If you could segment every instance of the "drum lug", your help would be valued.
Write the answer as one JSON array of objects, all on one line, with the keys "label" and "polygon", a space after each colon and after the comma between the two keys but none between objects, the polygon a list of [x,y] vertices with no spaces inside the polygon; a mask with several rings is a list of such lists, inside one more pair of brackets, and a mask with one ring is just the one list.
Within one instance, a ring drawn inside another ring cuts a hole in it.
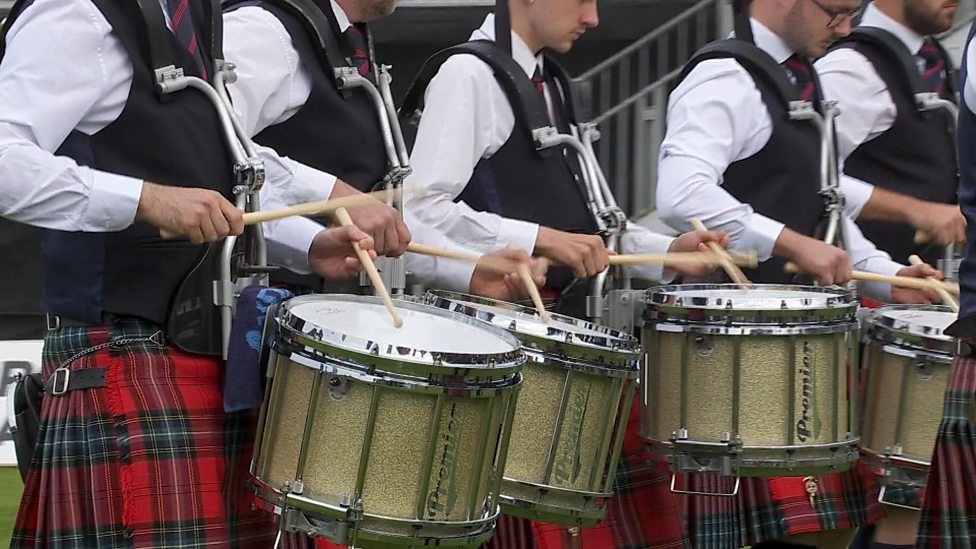
[{"label": "drum lug", "polygon": [[714,345],[710,338],[702,335],[699,335],[694,338],[694,344],[698,355],[703,358],[708,357],[711,355],[714,349]]},{"label": "drum lug", "polygon": [[296,480],[293,484],[291,489],[291,493],[298,495],[302,495],[304,488],[304,484],[302,480]]},{"label": "drum lug", "polygon": [[336,375],[327,375],[328,377],[327,381],[329,389],[328,389],[330,397],[334,400],[339,401],[344,399],[349,389],[349,386],[347,378]]}]

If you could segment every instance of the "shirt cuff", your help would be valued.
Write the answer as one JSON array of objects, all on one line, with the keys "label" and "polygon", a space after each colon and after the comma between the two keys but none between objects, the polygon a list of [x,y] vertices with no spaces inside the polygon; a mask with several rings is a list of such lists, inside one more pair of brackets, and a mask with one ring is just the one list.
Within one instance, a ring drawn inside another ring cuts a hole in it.
[{"label": "shirt cuff", "polygon": [[268,222],[262,224],[268,244],[268,255],[270,264],[283,266],[289,270],[299,274],[308,274],[312,272],[308,259],[309,252],[313,242],[318,233],[327,228],[308,218],[296,216]]},{"label": "shirt cuff", "polygon": [[745,236],[742,243],[745,250],[755,249],[758,261],[762,262],[771,258],[774,250],[775,244],[784,228],[784,224],[754,212],[750,219]]},{"label": "shirt cuff", "polygon": [[[888,276],[894,276],[905,266],[886,258],[874,256],[852,266],[856,269]],[[891,285],[884,282],[876,282],[862,281],[858,283],[858,287],[863,295],[873,299],[885,302],[891,302]]]},{"label": "shirt cuff", "polygon": [[426,287],[432,289],[440,289],[470,293],[470,283],[476,268],[474,263],[439,258],[422,254],[406,253],[406,269],[411,272],[416,279]]},{"label": "shirt cuff", "polygon": [[132,225],[135,219],[144,183],[141,179],[98,171],[92,171],[93,180],[87,209],[82,220],[82,230],[94,232],[120,231]]},{"label": "shirt cuff", "polygon": [[307,202],[326,200],[330,198],[337,180],[336,176],[310,167],[300,163],[292,161],[292,171],[294,175],[294,201],[291,205]]},{"label": "shirt cuff", "polygon": [[539,225],[518,220],[503,218],[500,224],[495,249],[502,248],[510,245],[515,246],[531,254],[534,252],[539,229]]},{"label": "shirt cuff", "polygon": [[[629,254],[662,254],[667,252],[675,239],[646,230],[635,230],[631,229],[624,232],[621,237],[621,252]],[[670,282],[676,274],[672,269],[664,269],[663,264],[651,264],[647,265],[636,265],[625,267],[631,277],[664,283]]]},{"label": "shirt cuff", "polygon": [[845,200],[845,212],[853,219],[857,219],[864,206],[869,202],[874,190],[874,186],[859,179],[848,176],[842,176],[840,180],[840,189],[844,196]]}]

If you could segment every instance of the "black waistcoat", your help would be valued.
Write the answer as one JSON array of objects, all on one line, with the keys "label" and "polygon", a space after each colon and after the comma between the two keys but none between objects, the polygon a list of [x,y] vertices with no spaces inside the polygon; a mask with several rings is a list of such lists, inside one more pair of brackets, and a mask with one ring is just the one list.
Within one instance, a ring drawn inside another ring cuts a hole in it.
[{"label": "black waistcoat", "polygon": [[[389,168],[376,108],[364,90],[356,89],[344,94],[337,90],[332,66],[328,62],[327,54],[317,38],[313,39],[309,21],[300,19],[297,15],[272,0],[262,0],[235,5],[232,9],[245,5],[258,5],[279,19],[289,34],[300,58],[300,63],[311,77],[312,87],[308,100],[294,115],[284,122],[268,127],[255,136],[255,141],[299,162],[334,175],[364,192],[370,190],[383,179]],[[327,42],[323,47],[345,52],[347,48],[345,38],[339,34],[337,25],[319,25],[323,31],[322,38]],[[317,0],[315,3],[332,24],[334,17],[329,0]]]},{"label": "black waistcoat", "polygon": [[[123,4],[130,0],[93,0],[124,47],[133,65],[133,80],[124,109],[116,120],[91,137],[75,130],[56,153],[75,159],[79,164],[160,184],[211,189],[230,197],[233,182],[232,161],[224,142],[214,107],[201,93],[189,89],[175,93],[162,103],[154,90],[154,77],[141,48],[144,37]],[[100,322],[104,313],[144,318],[161,324],[165,322],[171,302],[180,283],[204,257],[207,247],[180,240],[163,240],[156,229],[145,223],[137,222],[126,230],[111,234],[48,231],[44,238],[45,284],[44,307],[47,312],[89,322]],[[171,33],[166,33],[178,64],[190,75],[198,76],[197,64]],[[210,42],[208,19],[200,1],[192,0],[190,5],[201,44]]]},{"label": "black waistcoat", "polygon": [[[864,55],[872,64],[884,82],[897,108],[897,117],[892,127],[874,139],[860,145],[845,162],[845,173],[880,187],[928,201],[955,203],[958,184],[958,166],[956,153],[954,120],[945,110],[919,112],[915,103],[914,92],[899,78],[897,61],[889,58],[892,54],[876,46],[861,42],[847,42],[841,46],[852,48]],[[913,242],[914,228],[905,224],[874,221],[857,221],[863,233],[881,249],[889,253],[895,261],[907,263],[909,255],[918,253],[933,265],[942,255],[942,250],[934,246],[917,247]],[[951,92],[946,92],[944,98],[955,102]],[[952,61],[946,59],[947,67]]]}]

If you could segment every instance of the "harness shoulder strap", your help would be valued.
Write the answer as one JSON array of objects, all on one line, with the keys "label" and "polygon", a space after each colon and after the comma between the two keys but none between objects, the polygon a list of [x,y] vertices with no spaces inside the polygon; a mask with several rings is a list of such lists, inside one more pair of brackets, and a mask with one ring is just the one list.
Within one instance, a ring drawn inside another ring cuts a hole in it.
[{"label": "harness shoulder strap", "polygon": [[476,40],[448,48],[439,52],[427,60],[407,93],[400,111],[401,119],[416,123],[423,109],[425,92],[430,82],[446,60],[455,55],[462,54],[473,54],[490,66],[510,103],[517,118],[525,121],[534,143],[536,131],[551,126],[544,106],[530,80],[522,69],[510,55],[504,53],[494,42],[485,40]]},{"label": "harness shoulder strap", "polygon": [[328,14],[317,6],[313,0],[224,0],[222,4],[224,12],[245,4],[260,6],[264,4],[280,9],[295,18],[305,27],[315,47],[316,54],[323,66],[335,68],[344,68],[349,66],[343,54],[343,50],[336,37],[339,36],[338,24],[330,10]]},{"label": "harness shoulder strap", "polygon": [[573,125],[578,125],[581,120],[578,115],[580,111],[577,103],[579,95],[577,84],[569,75],[563,66],[552,56],[547,53],[544,55],[546,71],[550,73],[558,83],[564,97],[564,103],[566,110],[567,119]]},{"label": "harness shoulder strap", "polygon": [[856,44],[868,47],[882,54],[882,58],[887,62],[889,67],[895,72],[899,84],[913,96],[923,92],[924,88],[914,57],[901,40],[891,33],[883,29],[874,27],[857,27],[847,36],[834,45],[832,49],[843,48],[849,48]]},{"label": "harness shoulder strap", "polygon": [[799,92],[790,80],[784,68],[764,51],[753,44],[739,39],[726,39],[709,44],[697,52],[684,68],[677,80],[675,86],[681,83],[698,64],[707,60],[733,58],[748,71],[755,79],[760,80],[772,89],[785,108],[789,109],[789,103],[800,100]]}]

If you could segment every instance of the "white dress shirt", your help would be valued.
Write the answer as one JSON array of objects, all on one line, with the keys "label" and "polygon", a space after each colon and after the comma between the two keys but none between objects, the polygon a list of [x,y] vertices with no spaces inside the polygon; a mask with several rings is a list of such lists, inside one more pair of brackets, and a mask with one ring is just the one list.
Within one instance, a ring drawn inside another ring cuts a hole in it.
[{"label": "white dress shirt", "polygon": [[[479,162],[492,157],[509,139],[515,127],[515,119],[511,105],[489,66],[474,55],[454,55],[443,64],[426,91],[426,105],[419,127],[411,159],[413,174],[406,180],[405,216],[411,227],[418,225],[432,226],[447,234],[461,246],[482,252],[513,245],[530,252],[534,251],[539,224],[504,217],[493,213],[476,211],[466,204],[454,200],[463,192]],[[670,246],[672,239],[633,225],[624,234],[621,247],[624,252],[664,252]],[[542,62],[517,34],[513,33],[512,56],[529,77]],[[494,19],[490,14],[470,38],[494,40]],[[661,267],[633,269],[634,276],[656,280],[662,279]],[[455,273],[435,273],[439,281],[446,282],[464,274],[460,271]],[[547,103],[551,104],[548,85],[545,89]]]},{"label": "white dress shirt", "polygon": [[[861,144],[872,140],[889,130],[894,125],[898,112],[893,99],[884,82],[873,65],[863,54],[852,48],[838,48],[817,61],[815,65],[825,91],[825,96],[838,102],[840,112],[836,125],[839,157],[843,163]],[[888,16],[871,3],[865,11],[860,26],[879,28],[890,32],[905,44],[909,52],[916,54],[921,49],[925,38]],[[873,190],[873,185],[861,182],[867,192],[847,193],[848,212],[856,217]]]},{"label": "white dress shirt", "polygon": [[[0,68],[0,186],[0,215],[42,227],[66,231],[106,232],[123,230],[133,223],[142,189],[142,180],[80,166],[72,159],[54,154],[73,129],[92,136],[115,121],[125,106],[132,83],[133,67],[127,52],[100,10],[89,0],[36,0],[16,19],[7,36],[7,49]],[[263,147],[260,155],[266,166],[267,184],[260,195],[265,209],[328,198],[336,178],[282,157]],[[308,272],[307,253],[313,238],[323,228],[309,220],[294,218],[264,225],[271,244],[269,254],[276,262],[300,272]],[[159,0],[168,21],[165,0]],[[200,93],[189,89],[177,93]]]},{"label": "white dress shirt", "polygon": [[[318,58],[308,60],[302,59],[288,31],[278,18],[260,6],[245,6],[224,14],[224,54],[227,60],[236,65],[237,81],[228,86],[244,127],[253,136],[267,128],[287,121],[299,111],[308,100],[312,89],[311,69],[307,63],[319,63]],[[467,291],[474,266],[468,263],[411,253],[406,256],[408,270],[414,273],[419,281],[428,285],[459,291]],[[461,252],[477,253],[459,245],[433,227],[422,223],[411,223],[407,220],[414,241],[433,246]],[[333,0],[331,4],[340,32],[345,32],[351,25],[347,13]],[[439,280],[436,273],[447,274]]]},{"label": "white dress shirt", "polygon": [[[760,92],[750,74],[735,59],[714,59],[699,63],[671,95],[668,110],[668,130],[661,148],[657,202],[662,218],[675,228],[686,229],[690,218],[698,217],[710,228],[725,230],[730,236],[732,249],[756,250],[760,261],[769,260],[784,224],[754,211],[750,205],[742,203],[722,187],[724,173],[731,163],[752,157],[765,147],[772,135],[772,122]],[[852,220],[844,218],[849,241],[849,254],[854,268],[893,275],[902,267],[864,238]],[[781,64],[794,53],[780,37],[754,19],[752,25],[756,44]],[[865,292],[886,299],[891,289],[883,284],[872,284],[864,286]],[[842,191],[848,195],[848,188],[842,185]]]}]

